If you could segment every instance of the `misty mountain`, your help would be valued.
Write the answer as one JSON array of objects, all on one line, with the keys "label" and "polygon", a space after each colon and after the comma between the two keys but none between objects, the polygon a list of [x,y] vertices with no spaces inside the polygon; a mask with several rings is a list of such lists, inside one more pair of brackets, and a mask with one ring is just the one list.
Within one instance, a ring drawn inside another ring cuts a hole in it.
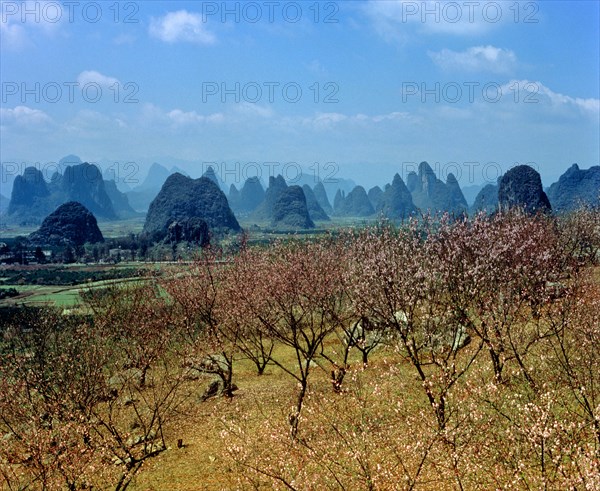
[{"label": "misty mountain", "polygon": [[112,202],[107,193],[102,175],[97,166],[86,163],[76,164],[78,165],[67,166],[61,178],[58,193],[60,195],[59,200],[62,202],[74,201],[80,203],[97,217],[109,220],[113,220],[117,218]]},{"label": "misty mountain", "polygon": [[140,185],[133,188],[133,191],[138,192],[146,190],[159,190],[169,176],[177,172],[183,175],[188,175],[184,172],[180,171],[175,167],[170,170],[164,166],[155,162],[151,165],[145,178]]},{"label": "misty mountain", "polygon": [[23,175],[17,176],[14,181],[10,200],[7,212],[7,220],[11,222],[26,225],[39,224],[43,218],[53,211],[55,207],[55,200],[52,198],[47,184],[43,177],[43,173],[34,167],[28,167],[24,170]]},{"label": "misty mountain", "polygon": [[463,213],[467,211],[468,206],[456,179],[452,174],[449,174],[446,183],[437,178],[433,170],[427,162],[421,162],[418,169],[418,173],[411,172],[407,177],[407,188],[411,193],[414,204],[424,213],[428,212],[437,213],[435,212]]},{"label": "misty mountain", "polygon": [[[313,228],[314,224],[310,215],[306,196],[302,187],[296,185],[288,186],[282,175],[269,176],[269,185],[264,193],[264,199],[254,210],[251,216],[255,219],[261,221],[269,221],[274,228],[289,230]],[[252,195],[256,195],[262,187],[257,177],[247,180],[243,189],[254,190]],[[320,220],[326,215],[323,210],[318,210],[319,205],[313,195],[314,200],[312,208],[315,213],[320,216]]]},{"label": "misty mountain", "polygon": [[573,164],[564,174],[560,176],[559,180],[548,188],[547,194],[553,209],[558,212],[570,211],[583,204],[595,207],[600,206],[600,166],[594,166],[584,170],[580,169],[577,164]]},{"label": "misty mountain", "polygon": [[409,217],[418,211],[413,202],[411,194],[404,182],[398,173],[396,173],[390,186],[386,186],[386,190],[382,192],[377,209],[377,211],[382,213],[388,218],[397,220],[401,220]]},{"label": "misty mountain", "polygon": [[334,212],[337,216],[348,217],[364,217],[372,215],[376,212],[375,211],[369,199],[365,190],[362,186],[357,186],[347,195],[339,189],[334,200]]},{"label": "misty mountain", "polygon": [[293,185],[282,189],[277,193],[273,208],[271,224],[275,228],[288,230],[291,229],[307,229],[314,228],[314,224],[310,217],[304,192],[301,186]]},{"label": "misty mountain", "polygon": [[62,165],[66,165],[63,175],[56,171],[49,182],[46,182],[42,172],[34,167],[27,167],[22,176],[17,176],[14,183],[10,201],[7,212],[7,221],[11,223],[36,225],[40,223],[48,215],[62,204],[73,201],[81,204],[97,217],[106,220],[134,217],[136,213],[129,204],[126,195],[120,192],[113,181],[104,181],[103,176],[97,166],[84,162],[79,164],[67,165],[67,162],[76,162],[76,156],[68,156],[60,160]]},{"label": "misty mountain", "polygon": [[357,184],[354,180],[340,177],[336,173],[333,175],[324,175],[318,176],[311,172],[307,172],[302,174],[295,179],[289,181],[287,185],[297,185],[302,186],[306,184],[313,188],[319,183],[322,184],[326,192],[329,202],[332,203],[335,195],[338,190],[345,192],[346,194],[352,191]]},{"label": "misty mountain", "polygon": [[209,166],[202,176],[207,178],[214,182],[219,188],[223,190],[224,186],[225,185],[221,182],[212,166]]},{"label": "misty mountain", "polygon": [[468,209],[468,205],[466,200],[463,194],[459,184],[453,173],[449,173],[446,179],[446,184],[448,204],[448,211],[459,213],[465,213]]},{"label": "misty mountain", "polygon": [[306,203],[310,218],[313,221],[329,221],[330,219],[326,213],[317,200],[315,195],[312,189],[306,183],[302,188],[306,199]]},{"label": "misty mountain", "polygon": [[477,195],[470,209],[470,214],[475,214],[484,210],[488,214],[494,213],[498,207],[498,185],[488,184],[482,188]]},{"label": "misty mountain", "polygon": [[151,165],[147,175],[142,183],[126,193],[130,204],[133,209],[139,212],[146,212],[168,177],[176,173],[186,176],[188,174],[174,166],[169,170],[164,166],[155,162]]},{"label": "misty mountain", "polygon": [[461,188],[464,197],[468,205],[471,206],[474,204],[476,198],[479,193],[487,184],[485,182],[484,184],[472,185],[465,186]]},{"label": "misty mountain", "polygon": [[277,177],[269,176],[269,184],[265,192],[264,199],[251,215],[258,220],[272,220],[275,214],[275,205],[280,195],[288,186],[283,176],[279,175]]},{"label": "misty mountain", "polygon": [[121,174],[113,167],[109,166],[109,167],[104,169],[103,174],[103,178],[105,182],[110,181],[114,181],[117,188],[119,192],[124,193],[130,192],[133,188],[125,181],[125,177],[133,179],[133,176],[128,176]]},{"label": "misty mountain", "polygon": [[227,195],[227,199],[230,207],[236,214],[240,212],[239,211],[240,193],[236,186],[232,183],[230,187],[229,191]]},{"label": "misty mountain", "polygon": [[333,213],[333,209],[328,198],[326,190],[322,182],[319,182],[314,186],[313,191],[315,198],[321,207],[325,212],[325,213],[329,215]]},{"label": "misty mountain", "polygon": [[369,190],[367,194],[370,201],[374,209],[377,210],[380,208],[381,201],[383,197],[384,193],[384,191],[378,186],[374,186]]},{"label": "misty mountain", "polygon": [[106,192],[112,202],[115,212],[120,219],[130,218],[141,215],[137,212],[130,206],[127,195],[119,190],[115,181],[113,180],[105,180],[104,183]]},{"label": "misty mountain", "polygon": [[230,190],[228,198],[230,205],[235,212],[244,214],[252,212],[258,208],[265,198],[265,191],[258,177],[249,177],[245,182],[241,190],[237,190],[234,184],[230,185]]}]

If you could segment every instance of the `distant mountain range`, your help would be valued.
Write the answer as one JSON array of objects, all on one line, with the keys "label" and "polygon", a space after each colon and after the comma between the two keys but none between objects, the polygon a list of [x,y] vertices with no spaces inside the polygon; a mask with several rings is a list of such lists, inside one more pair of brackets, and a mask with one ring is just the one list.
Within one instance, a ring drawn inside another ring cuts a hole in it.
[{"label": "distant mountain range", "polygon": [[443,211],[457,214],[466,213],[468,206],[455,177],[450,173],[445,183],[438,179],[433,170],[426,161],[419,165],[418,173],[412,172],[408,174],[406,184],[399,174],[395,175],[391,184],[387,184],[383,190],[377,186],[370,189],[368,193],[362,186],[356,186],[348,193],[338,189],[333,201],[333,215],[347,217],[369,217],[377,214],[385,216],[391,219],[402,219],[414,214],[419,210],[423,212],[436,212]]},{"label": "distant mountain range", "polygon": [[[264,200],[256,208],[252,213],[251,217],[259,221],[264,220],[268,221],[272,227],[286,229],[303,229],[314,228],[314,222],[310,215],[306,197],[302,187],[296,185],[288,186],[284,178],[280,174],[276,177],[271,176],[269,179],[269,185],[264,195]],[[315,202],[311,202],[311,208],[316,214],[325,219],[329,219],[321,208],[317,205],[315,197]]]},{"label": "distant mountain range", "polygon": [[600,206],[600,166],[594,166],[582,171],[577,164],[573,164],[559,179],[558,182],[552,184],[547,190],[547,194],[553,209],[559,212],[572,210],[583,203],[595,207]]},{"label": "distant mountain range", "polygon": [[126,193],[129,202],[134,209],[139,212],[146,212],[152,201],[154,199],[169,176],[178,173],[185,176],[188,175],[184,171],[174,166],[170,170],[158,163],[153,163],[150,168],[146,177],[142,183]]},{"label": "distant mountain range", "polygon": [[61,166],[66,167],[63,174],[56,172],[47,183],[42,172],[34,167],[27,167],[21,175],[17,176],[14,181],[10,200],[6,213],[6,222],[24,225],[37,225],[49,214],[62,204],[70,201],[79,202],[97,217],[106,220],[114,220],[132,217],[137,214],[129,204],[126,196],[118,190],[114,181],[105,181],[98,167],[81,161],[77,156],[68,156],[61,160]]},{"label": "distant mountain range", "polygon": [[[420,212],[448,212],[454,214],[474,213],[484,210],[490,213],[500,208],[518,204],[530,210],[551,209],[558,212],[570,210],[582,204],[600,207],[600,165],[583,170],[575,163],[544,192],[539,174],[528,166],[518,166],[508,172],[495,184],[468,187],[471,193],[479,189],[470,208],[466,198],[455,177],[450,173],[444,181],[440,180],[427,162],[422,162],[416,171],[408,174],[405,182],[399,174],[394,175],[392,181],[383,187],[376,186],[368,190],[350,180],[340,179],[334,182],[314,182],[314,177],[302,176],[289,183],[281,176],[270,176],[266,189],[258,177],[249,177],[240,188],[232,184],[226,197],[222,190],[223,184],[212,167],[208,168],[201,179],[192,179],[175,167],[169,169],[157,163],[152,165],[144,181],[129,192],[121,192],[114,180],[106,180],[95,165],[83,162],[74,154],[60,160],[61,174],[56,172],[49,181],[44,179],[42,172],[34,167],[28,167],[15,179],[10,200],[0,194],[0,211],[6,223],[36,225],[62,204],[71,201],[79,202],[96,217],[103,220],[115,220],[140,215],[135,210],[148,212],[146,231],[165,233],[170,219],[178,221],[182,234],[199,235],[198,223],[184,220],[193,219],[205,220],[207,229],[218,228],[239,229],[238,217],[268,224],[274,228],[293,229],[309,228],[332,217],[369,217],[384,216],[394,220],[401,220]],[[186,199],[196,201],[186,204]],[[213,209],[208,205],[214,200]]]},{"label": "distant mountain range", "polygon": [[[470,210],[472,214],[481,211],[492,212],[502,206],[503,199],[506,207],[513,200],[519,201],[525,208],[536,209],[545,209],[549,208],[558,213],[570,211],[582,205],[600,207],[600,166],[593,166],[582,171],[577,164],[573,164],[563,175],[544,192],[541,186],[541,180],[537,171],[532,172],[528,166],[518,166],[510,170],[499,179],[496,185],[488,184],[479,192]],[[514,169],[519,169],[515,174]],[[502,185],[504,180],[504,190]]]}]

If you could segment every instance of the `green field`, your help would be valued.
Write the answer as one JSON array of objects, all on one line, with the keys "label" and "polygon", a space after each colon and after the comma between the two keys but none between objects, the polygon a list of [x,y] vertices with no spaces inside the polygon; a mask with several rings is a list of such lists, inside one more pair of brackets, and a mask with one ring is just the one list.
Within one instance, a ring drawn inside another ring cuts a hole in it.
[{"label": "green field", "polygon": [[117,265],[84,265],[76,264],[67,266],[59,265],[29,266],[8,266],[0,267],[0,290],[16,289],[20,295],[0,300],[0,307],[7,306],[41,306],[45,305],[69,308],[75,307],[81,304],[80,292],[90,289],[103,288],[110,285],[144,281],[145,271],[150,272],[161,266],[153,263],[137,263],[125,262]]},{"label": "green field", "polygon": [[81,299],[80,292],[96,288],[103,288],[111,284],[121,284],[144,281],[139,278],[127,278],[129,279],[108,280],[104,280],[71,286],[24,285],[20,286],[8,285],[1,285],[0,289],[16,288],[19,292],[19,296],[0,300],[0,307],[5,306],[44,306],[44,305],[68,308],[76,307],[81,304]]},{"label": "green field", "polygon": [[[0,300],[0,306],[34,306],[51,305],[66,308],[73,308],[81,304],[80,291],[91,288],[102,288],[108,284],[123,283],[131,281],[139,281],[139,275],[133,278],[133,270],[153,270],[161,267],[161,263],[122,262],[115,265],[85,264],[64,265],[0,266],[0,289],[16,288],[20,295]],[[307,238],[316,237],[342,228],[359,227],[372,223],[375,219],[349,218],[339,218],[326,222],[316,222],[316,229],[296,231],[273,230],[268,222],[257,222],[248,218],[240,218],[240,224],[247,233],[249,244],[264,244],[288,236]],[[99,226],[107,239],[140,233],[143,227],[144,217],[138,217],[133,219],[111,222],[100,222]],[[27,235],[33,231],[33,227],[12,227],[2,231],[0,238],[10,238]],[[122,271],[124,278],[106,278],[107,273],[119,276]]]}]

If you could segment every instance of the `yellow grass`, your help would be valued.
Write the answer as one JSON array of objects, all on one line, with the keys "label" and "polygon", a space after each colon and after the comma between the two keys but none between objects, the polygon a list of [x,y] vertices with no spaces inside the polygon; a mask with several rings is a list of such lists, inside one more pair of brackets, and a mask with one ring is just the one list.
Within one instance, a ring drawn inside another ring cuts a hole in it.
[{"label": "yellow grass", "polygon": [[[237,421],[243,416],[250,417],[251,424],[260,424],[263,419],[277,418],[284,423],[295,401],[297,382],[288,374],[274,365],[269,365],[262,376],[257,376],[255,366],[245,359],[234,364],[234,381],[239,387],[233,399],[216,398],[203,402],[197,401],[192,404],[190,412],[183,417],[177,427],[168,432],[168,450],[147,462],[131,487],[134,491],[169,491],[226,490],[239,488],[239,470],[233,470],[226,454],[226,440],[221,437],[221,433],[225,428],[222,420]],[[311,392],[332,391],[328,373],[316,366],[311,373],[309,384]],[[374,377],[381,373],[377,366],[384,363],[389,354],[384,348],[371,352],[369,372]],[[294,367],[294,353],[290,348],[278,347],[274,355],[289,367]],[[198,398],[202,393],[209,379],[200,379],[198,383]],[[184,448],[177,449],[177,439],[183,439]],[[355,356],[354,368],[360,367]]]}]

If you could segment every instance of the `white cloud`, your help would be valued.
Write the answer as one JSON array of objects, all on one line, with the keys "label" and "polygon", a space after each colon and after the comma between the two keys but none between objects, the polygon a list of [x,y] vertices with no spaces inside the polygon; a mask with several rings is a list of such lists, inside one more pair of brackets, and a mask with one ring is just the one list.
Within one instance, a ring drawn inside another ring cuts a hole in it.
[{"label": "white cloud", "polygon": [[28,44],[28,41],[25,29],[21,25],[4,22],[0,22],[0,46],[5,47],[8,49],[20,50]]},{"label": "white cloud", "polygon": [[119,83],[119,80],[113,77],[106,76],[96,71],[83,71],[78,75],[77,82],[82,86],[90,83],[94,83],[99,85],[103,87],[107,87],[112,86]]},{"label": "white cloud", "polygon": [[413,119],[409,113],[405,112],[393,112],[387,114],[374,116],[371,118],[373,122],[377,123],[379,122],[388,121],[411,120]]},{"label": "white cloud", "polygon": [[417,119],[409,113],[405,112],[393,112],[385,114],[371,116],[361,113],[350,115],[333,112],[328,113],[318,113],[314,116],[302,118],[302,125],[311,126],[319,128],[331,128],[342,123],[353,124],[376,124],[386,122],[400,122],[404,121],[409,122],[415,122]]},{"label": "white cloud", "polygon": [[151,103],[144,103],[141,108],[140,117],[138,122],[141,126],[159,128],[172,127],[170,128],[191,127],[196,125],[213,123],[215,124],[223,122],[226,118],[222,113],[214,113],[205,115],[194,111],[187,111],[177,108],[167,111]]},{"label": "white cloud", "polygon": [[464,51],[460,52],[444,49],[438,52],[428,52],[428,54],[435,64],[445,70],[449,70],[475,72],[510,73],[514,70],[517,64],[517,58],[514,52],[510,50],[495,47],[490,45],[471,47]]},{"label": "white cloud", "polygon": [[412,1],[408,0],[369,0],[364,7],[366,13],[378,33],[388,41],[407,42],[413,35],[406,30],[408,26],[417,27],[421,32],[431,34],[447,34],[459,36],[470,36],[482,34],[507,21],[512,13],[500,2],[452,2],[433,0]]},{"label": "white cloud", "polygon": [[197,124],[209,122],[216,123],[224,121],[224,116],[220,113],[211,114],[207,116],[199,114],[195,111],[186,112],[179,109],[175,109],[167,113],[167,117],[176,125],[184,125]]},{"label": "white cloud", "polygon": [[59,2],[47,0],[35,0],[37,1],[13,2],[0,2],[0,16],[2,20],[0,24],[0,45],[3,49],[18,50],[34,45],[33,40],[40,31],[49,36],[54,35],[65,22],[65,18],[68,14]]},{"label": "white cloud", "polygon": [[213,44],[216,40],[215,36],[210,32],[206,30],[200,14],[191,13],[185,10],[181,10],[174,12],[169,12],[163,17],[151,19],[149,30],[150,35],[168,43],[183,42],[189,42],[203,44]]},{"label": "white cloud", "polygon": [[22,126],[29,126],[46,124],[52,121],[49,115],[42,111],[37,109],[33,109],[26,106],[17,106],[13,109],[7,108],[0,108],[0,117],[3,125],[7,122]]},{"label": "white cloud", "polygon": [[255,103],[251,103],[244,101],[235,105],[235,113],[239,114],[239,115],[252,117],[256,116],[260,118],[267,119],[274,117],[274,112],[272,108]]},{"label": "white cloud", "polygon": [[306,119],[308,120],[306,121],[317,126],[328,126],[349,120],[349,116],[341,113],[318,113],[315,117]]},{"label": "white cloud", "polygon": [[581,114],[597,119],[600,118],[600,100],[592,98],[582,98],[569,96],[553,91],[542,83],[538,81],[520,80],[512,80],[501,86],[502,94],[510,95],[511,100],[516,99],[524,105],[538,104],[559,113],[565,114],[574,110]]}]

